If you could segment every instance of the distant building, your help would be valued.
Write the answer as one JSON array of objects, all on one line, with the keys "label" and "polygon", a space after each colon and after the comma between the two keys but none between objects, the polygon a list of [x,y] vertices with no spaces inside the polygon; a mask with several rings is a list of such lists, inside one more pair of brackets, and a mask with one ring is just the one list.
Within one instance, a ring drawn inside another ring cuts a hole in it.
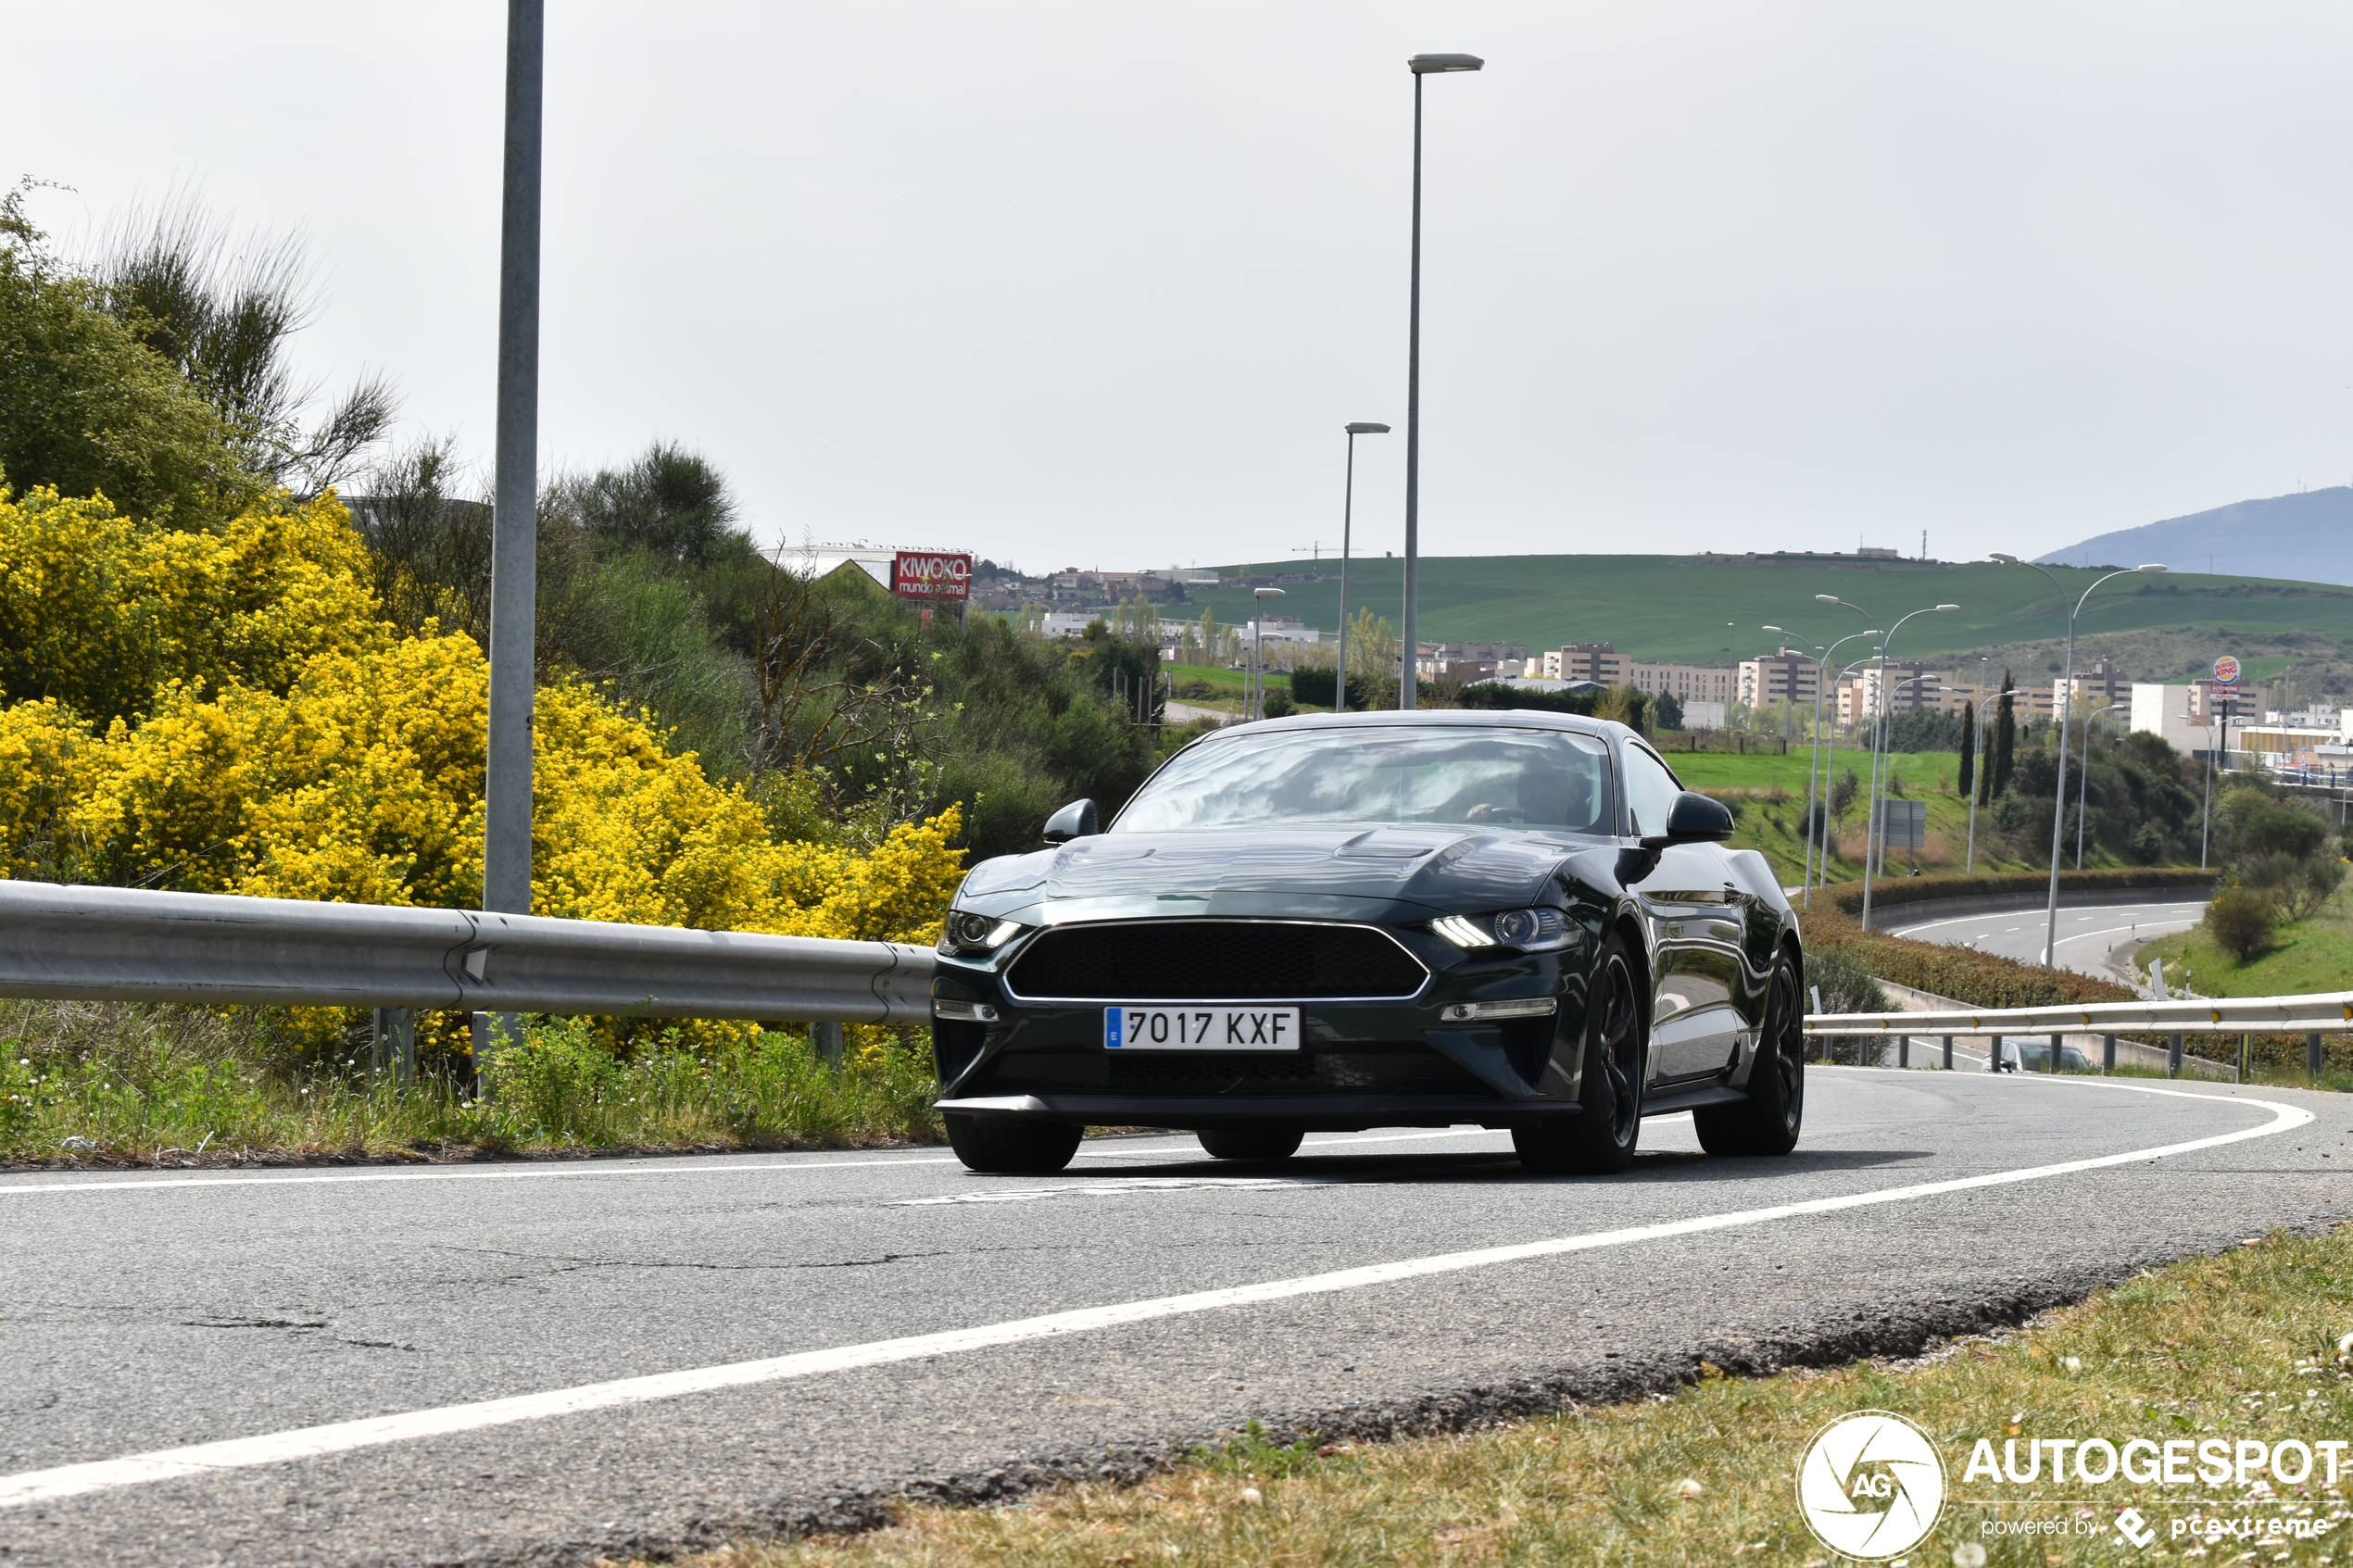
[{"label": "distant building", "polygon": [[1737,699],[1737,671],[1729,667],[1680,664],[1652,664],[1637,662],[1632,666],[1630,683],[1635,688],[1655,696],[1673,696],[1684,708],[1689,724],[1692,703],[1716,704],[1720,712],[1715,723],[1696,727],[1721,727],[1720,709]]},{"label": "distant building", "polygon": [[1543,654],[1542,677],[1549,680],[1585,681],[1606,686],[1630,684],[1633,664],[1631,657],[1617,652],[1611,643],[1600,643],[1569,645]]},{"label": "distant building", "polygon": [[1820,665],[1803,653],[1784,648],[1774,654],[1743,661],[1738,667],[1737,701],[1752,709],[1765,708],[1777,701],[1809,704],[1815,701],[1819,687]]},{"label": "distant building", "polygon": [[2101,705],[2129,703],[2133,684],[2104,658],[2087,671],[2078,671],[2071,683],[2064,674],[2053,683],[2054,705],[2068,704],[2078,696],[2096,699]]}]

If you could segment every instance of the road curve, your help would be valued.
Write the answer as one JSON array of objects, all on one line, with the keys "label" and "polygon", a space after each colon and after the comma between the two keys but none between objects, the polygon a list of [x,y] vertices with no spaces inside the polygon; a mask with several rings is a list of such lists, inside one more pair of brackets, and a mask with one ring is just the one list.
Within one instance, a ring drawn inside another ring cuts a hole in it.
[{"label": "road curve", "polygon": [[1663,1386],[1705,1356],[1736,1369],[1905,1348],[2070,1298],[2142,1264],[2353,1215],[2353,1101],[2280,1090],[1815,1069],[1806,1143],[1787,1160],[1713,1160],[1697,1153],[1686,1118],[1650,1123],[1635,1170],[1612,1180],[1526,1177],[1500,1135],[1474,1130],[1322,1135],[1281,1167],[1206,1161],[1189,1137],[1098,1140],[1057,1178],[977,1178],[937,1150],[300,1173],[0,1176],[0,1540],[12,1562],[488,1562],[578,1561],[708,1543],[732,1531],[862,1521],[901,1487],[977,1497],[1040,1474],[1126,1469],[1250,1419],[1373,1433]]},{"label": "road curve", "polygon": [[[2059,966],[2101,978],[2115,978],[2107,961],[2109,948],[2188,929],[2201,920],[2207,900],[2192,898],[2135,904],[2059,909],[2057,947]],[[1974,947],[1984,952],[2039,964],[2048,929],[2045,906],[2034,908],[1907,921],[1893,911],[1881,924],[1889,935]]]}]

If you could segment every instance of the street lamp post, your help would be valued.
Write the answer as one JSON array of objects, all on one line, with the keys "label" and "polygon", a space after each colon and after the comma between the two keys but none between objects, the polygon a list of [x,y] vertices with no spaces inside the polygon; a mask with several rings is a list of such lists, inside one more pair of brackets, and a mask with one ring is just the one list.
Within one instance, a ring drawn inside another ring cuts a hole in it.
[{"label": "street lamp post", "polygon": [[[2068,700],[2058,705],[2059,734],[2046,920],[2045,968],[2056,967],[2056,929],[2064,814],[2064,797],[2070,745],[2070,711],[2073,703],[2072,661],[2078,617],[2092,593],[2106,582],[2123,575],[2162,573],[2168,568],[2161,564],[2145,564],[2104,574],[2087,587],[2070,611],[2064,682]],[[2027,566],[2044,574],[2057,589],[2061,586],[2055,575],[2038,564],[1995,551],[1991,558],[2003,563]]]},{"label": "street lamp post", "polygon": [[1344,426],[1347,438],[1346,478],[1344,487],[1343,533],[1340,587],[1339,633],[1334,708],[1335,714],[1346,712],[1346,683],[1347,590],[1353,503],[1353,441],[1358,434],[1387,433],[1391,428],[1385,424],[1367,421],[1351,421]]},{"label": "street lamp post", "polygon": [[1277,587],[1260,587],[1252,590],[1255,606],[1252,623],[1252,699],[1249,706],[1254,709],[1250,717],[1265,718],[1265,687],[1263,656],[1263,625],[1265,610],[1265,601],[1272,597],[1285,596],[1286,591]]},{"label": "street lamp post", "polygon": [[1409,711],[1416,707],[1418,667],[1417,596],[1418,561],[1418,402],[1422,196],[1423,80],[1426,75],[1479,70],[1484,60],[1467,54],[1430,54],[1413,56],[1407,63],[1414,79],[1414,134],[1409,299],[1409,381],[1407,408],[1403,635],[1404,656],[1399,707]]},{"label": "street lamp post", "polygon": [[[1879,672],[1876,721],[1872,734],[1872,775],[1867,810],[1863,898],[1860,921],[1863,929],[1869,930],[1880,830],[1881,765],[1888,727],[1888,688],[1886,660],[1895,634],[1906,622],[1920,614],[1957,611],[1958,605],[1941,604],[1907,613],[1890,625],[1877,651]],[[1856,610],[1869,621],[1876,619],[1859,607],[1832,595],[1818,594],[1816,599]]]},{"label": "street lamp post", "polygon": [[[1812,749],[1806,812],[1806,859],[1801,883],[1802,906],[1810,909],[1810,892],[1815,880],[1817,841],[1823,836],[1823,825],[1816,822],[1817,799],[1820,797],[1817,781],[1822,776],[1822,749],[1821,730],[1824,695],[1829,677],[1828,670],[1829,657],[1842,643],[1861,636],[1879,634],[1874,629],[1838,639],[1827,646],[1800,644],[1812,649],[1818,665],[1817,696],[1812,733],[1810,738]],[[1781,627],[1768,624],[1760,628],[1782,635],[1788,634]],[[1821,860],[1826,882],[1826,854]],[[1831,750],[1834,757],[1834,733]]]},{"label": "street lamp post", "polygon": [[1968,847],[1965,863],[1965,874],[1973,874],[1974,856],[1974,828],[1978,798],[1982,790],[1983,773],[1987,760],[1984,752],[1986,715],[1985,674],[1988,659],[1986,656],[1981,656],[1981,679],[1976,684],[1974,752],[1975,772],[1970,784],[1968,806]]}]

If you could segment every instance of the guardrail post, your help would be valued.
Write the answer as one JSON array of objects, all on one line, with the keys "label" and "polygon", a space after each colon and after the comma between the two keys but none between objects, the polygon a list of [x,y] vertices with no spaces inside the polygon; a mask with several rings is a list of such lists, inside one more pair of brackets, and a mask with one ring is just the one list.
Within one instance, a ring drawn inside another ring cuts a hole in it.
[{"label": "guardrail post", "polygon": [[380,1008],[373,1010],[372,1026],[371,1068],[381,1073],[388,1064],[395,1070],[396,1081],[403,1088],[413,1085],[416,1073],[415,1010],[397,1008]]},{"label": "guardrail post", "polygon": [[2251,1078],[2251,1034],[2242,1034],[2240,1048],[2238,1055],[2237,1082],[2244,1084]]},{"label": "guardrail post", "polygon": [[2171,1078],[2178,1078],[2183,1071],[2184,1035],[2176,1032],[2170,1037],[2168,1066],[2168,1075]]},{"label": "guardrail post", "polygon": [[2049,1037],[2049,1049],[2048,1071],[2055,1075],[2060,1071],[2062,1048],[2062,1035],[2058,1033],[2053,1033]]},{"label": "guardrail post", "polygon": [[1988,1072],[1999,1072],[2004,1036],[1998,1034],[1988,1036]]},{"label": "guardrail post", "polygon": [[2117,1035],[2111,1033],[2103,1035],[2103,1053],[2102,1071],[2103,1074],[2112,1074],[2115,1068]]},{"label": "guardrail post", "polygon": [[2306,1035],[2306,1053],[2308,1075],[2315,1079],[2319,1078],[2323,1071],[2324,1061],[2322,1034],[2312,1033]]},{"label": "guardrail post", "polygon": [[1942,1070],[1952,1071],[1954,1063],[1954,1035],[1944,1035],[1942,1040]]},{"label": "guardrail post", "polygon": [[1911,1036],[1905,1035],[1898,1037],[1898,1068],[1909,1069],[1909,1050]]},{"label": "guardrail post", "polygon": [[840,1022],[820,1022],[811,1024],[812,1044],[818,1060],[833,1072],[838,1073],[842,1068],[846,1050],[844,1026]]}]

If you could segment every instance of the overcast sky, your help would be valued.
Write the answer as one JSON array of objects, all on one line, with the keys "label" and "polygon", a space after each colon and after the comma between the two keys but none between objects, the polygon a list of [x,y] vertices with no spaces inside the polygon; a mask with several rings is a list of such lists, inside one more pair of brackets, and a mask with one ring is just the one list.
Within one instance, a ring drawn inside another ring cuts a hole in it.
[{"label": "overcast sky", "polygon": [[[2353,480],[2352,9],[2339,4],[1829,4],[1351,3],[646,4],[553,0],[548,31],[543,462],[593,466],[673,436],[722,464],[766,538],[964,545],[1032,570],[1262,559],[1339,539],[1343,421],[1386,420],[1401,433],[1360,442],[1358,547],[1395,548],[1402,532],[1411,53],[1473,51],[1488,69],[1428,83],[1422,519],[1430,553],[1897,547],[2035,554],[2086,535],[2238,500]],[[12,169],[74,187],[37,198],[35,216],[73,243],[131,202],[187,185],[240,223],[306,232],[328,296],[300,354],[321,374],[384,369],[405,389],[408,429],[491,442],[504,6],[484,0],[351,7],[273,0],[16,6],[0,132]]]}]

